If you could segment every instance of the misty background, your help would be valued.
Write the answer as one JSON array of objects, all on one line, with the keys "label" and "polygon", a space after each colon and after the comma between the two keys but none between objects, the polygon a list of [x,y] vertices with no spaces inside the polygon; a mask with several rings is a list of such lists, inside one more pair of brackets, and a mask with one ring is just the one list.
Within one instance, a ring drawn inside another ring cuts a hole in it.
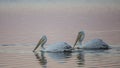
[{"label": "misty background", "polygon": [[71,44],[74,44],[77,34],[79,31],[84,30],[86,34],[85,41],[85,42],[91,40],[95,38],[99,38],[104,40],[105,41],[109,44],[113,45],[120,44],[120,0],[0,0],[0,44],[5,44],[24,43],[37,43],[41,37],[43,35],[47,35],[48,39],[48,41],[47,43],[49,44],[60,41],[65,41]]}]

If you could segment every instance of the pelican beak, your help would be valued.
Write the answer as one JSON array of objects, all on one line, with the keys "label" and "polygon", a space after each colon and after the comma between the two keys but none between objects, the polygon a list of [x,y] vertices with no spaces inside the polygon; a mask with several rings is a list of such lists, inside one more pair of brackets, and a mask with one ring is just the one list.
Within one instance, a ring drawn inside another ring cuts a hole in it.
[{"label": "pelican beak", "polygon": [[79,33],[74,44],[73,48],[74,50],[75,45],[76,45],[80,37]]},{"label": "pelican beak", "polygon": [[80,45],[81,44],[83,40],[85,35],[84,31],[80,31],[78,34],[77,38],[73,47],[74,50],[74,48],[78,41],[79,41]]},{"label": "pelican beak", "polygon": [[35,52],[35,50],[39,47],[43,40],[41,38],[38,43],[34,49],[33,52]]},{"label": "pelican beak", "polygon": [[43,41],[45,43],[46,42],[44,38],[46,38],[46,36],[43,36],[39,41],[35,48],[34,48],[33,52],[35,52],[36,48],[37,49],[41,44],[43,48]]}]

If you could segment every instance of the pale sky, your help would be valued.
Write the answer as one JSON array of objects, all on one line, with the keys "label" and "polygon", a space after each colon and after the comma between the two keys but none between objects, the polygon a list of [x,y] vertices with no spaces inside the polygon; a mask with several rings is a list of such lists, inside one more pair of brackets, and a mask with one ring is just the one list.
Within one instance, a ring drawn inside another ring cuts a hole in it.
[{"label": "pale sky", "polygon": [[89,40],[95,38],[101,38],[111,44],[119,44],[120,36],[120,0],[73,0],[48,0],[0,0],[0,42],[1,44],[8,43],[36,43],[40,38],[44,34],[48,36],[48,43],[50,43],[60,41],[66,41],[72,43],[73,43],[75,39],[77,34],[80,30],[84,30],[86,33],[86,40]]}]

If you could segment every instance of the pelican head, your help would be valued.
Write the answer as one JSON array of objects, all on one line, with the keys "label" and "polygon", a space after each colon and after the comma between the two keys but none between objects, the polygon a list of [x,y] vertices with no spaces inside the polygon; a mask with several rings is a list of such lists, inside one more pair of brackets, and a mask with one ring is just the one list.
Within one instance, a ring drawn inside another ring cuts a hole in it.
[{"label": "pelican head", "polygon": [[80,31],[79,33],[78,31],[78,36],[77,37],[74,45],[73,48],[73,50],[75,46],[78,42],[81,46],[82,44],[82,42],[85,36],[85,35],[84,31]]},{"label": "pelican head", "polygon": [[34,52],[39,46],[40,44],[42,48],[45,49],[44,46],[44,45],[47,41],[47,38],[45,34],[43,37],[42,35],[42,37],[39,41],[37,45],[33,51]]}]

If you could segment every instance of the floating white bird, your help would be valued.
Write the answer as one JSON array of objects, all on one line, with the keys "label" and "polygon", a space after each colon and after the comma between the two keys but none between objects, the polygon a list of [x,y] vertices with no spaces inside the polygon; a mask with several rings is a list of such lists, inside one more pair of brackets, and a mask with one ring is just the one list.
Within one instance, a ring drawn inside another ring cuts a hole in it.
[{"label": "floating white bird", "polygon": [[33,51],[34,52],[41,44],[41,51],[52,52],[62,52],[69,51],[69,52],[74,51],[72,50],[76,48],[74,48],[77,44],[78,42],[78,49],[109,49],[110,48],[108,44],[107,44],[101,39],[95,39],[88,42],[82,45],[82,42],[85,36],[85,35],[84,31],[80,31],[78,34],[77,38],[73,47],[73,48],[68,44],[65,42],[60,42],[53,44],[47,46],[49,47],[45,48],[44,49],[44,45],[47,41],[47,37],[46,36],[42,36],[42,37]]},{"label": "floating white bird", "polygon": [[65,42],[60,42],[53,44],[47,46],[49,47],[45,48],[44,45],[47,41],[47,37],[46,36],[42,36],[42,37],[33,51],[34,52],[39,46],[40,44],[41,46],[41,51],[52,52],[71,52],[72,51],[72,47],[68,44]]},{"label": "floating white bird", "polygon": [[80,31],[78,34],[77,38],[73,47],[74,49],[75,45],[77,45],[78,42],[78,48],[83,49],[109,49],[110,48],[108,44],[107,44],[101,39],[94,39],[84,44],[82,44],[83,38],[84,40],[85,35],[84,31]]}]

